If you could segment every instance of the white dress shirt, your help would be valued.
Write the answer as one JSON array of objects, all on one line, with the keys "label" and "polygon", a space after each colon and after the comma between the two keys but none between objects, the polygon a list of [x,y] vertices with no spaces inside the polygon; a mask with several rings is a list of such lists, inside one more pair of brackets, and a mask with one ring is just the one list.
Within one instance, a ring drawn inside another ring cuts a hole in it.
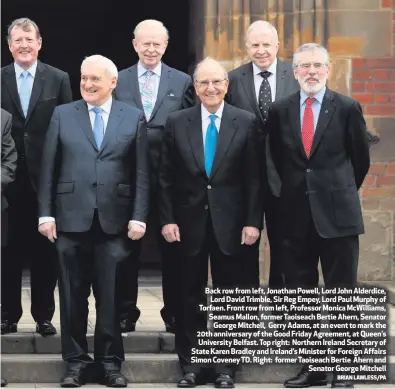
[{"label": "white dress shirt", "polygon": [[[153,73],[151,77],[151,82],[153,87],[153,91],[152,106],[154,107],[157,99],[162,67],[162,63],[160,62],[155,68],[151,70]],[[144,75],[148,69],[147,69],[142,65],[140,61],[139,61],[137,65],[137,70],[140,92],[141,94],[141,87],[145,80],[145,75]]]},{"label": "white dress shirt", "polygon": [[[203,143],[203,147],[205,148],[205,144],[207,129],[210,123],[210,115],[212,115],[202,104],[201,107],[202,128]],[[222,102],[219,108],[215,114],[217,117],[215,120],[216,127],[219,133],[221,121],[223,113],[224,106],[224,102]]]},{"label": "white dress shirt", "polygon": [[[104,104],[99,107],[102,109],[102,116],[104,124],[104,132],[105,134],[106,130],[112,105],[112,97],[110,97]],[[90,121],[91,122],[92,130],[93,131],[94,122],[96,114],[92,109],[96,107],[87,103]],[[55,218],[51,217],[40,217],[39,220],[39,225],[50,221],[55,221]],[[146,223],[134,220],[129,221],[133,222],[145,228],[146,228]]]},{"label": "white dress shirt", "polygon": [[[271,73],[269,77],[268,76],[268,81],[271,89],[271,93],[272,101],[276,100],[275,99],[276,93],[276,80],[277,62],[277,58],[275,58],[274,62],[271,64],[267,70]],[[254,84],[255,88],[256,96],[257,101],[259,101],[259,93],[261,85],[263,81],[263,77],[259,74],[263,71],[253,63]]]},{"label": "white dress shirt", "polygon": [[[37,60],[31,67],[27,69],[27,70],[29,74],[27,78],[28,84],[30,90],[30,94],[31,94],[33,87],[34,80],[37,68]],[[15,62],[14,61],[14,66],[17,85],[18,93],[19,93],[22,80],[21,75],[25,70],[19,65]]]}]

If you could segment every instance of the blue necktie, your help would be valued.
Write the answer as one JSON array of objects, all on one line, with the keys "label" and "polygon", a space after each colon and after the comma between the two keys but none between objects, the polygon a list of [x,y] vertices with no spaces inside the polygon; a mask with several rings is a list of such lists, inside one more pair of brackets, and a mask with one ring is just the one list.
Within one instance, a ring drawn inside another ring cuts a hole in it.
[{"label": "blue necktie", "polygon": [[210,122],[207,129],[205,141],[205,167],[207,176],[209,177],[211,172],[212,166],[214,159],[216,147],[218,132],[217,128],[215,124],[216,115],[212,114],[210,117]]},{"label": "blue necktie", "polygon": [[104,136],[104,121],[102,115],[102,109],[98,107],[95,107],[91,109],[96,114],[93,127],[94,138],[95,138],[98,149],[100,150],[101,146]]},{"label": "blue necktie", "polygon": [[19,95],[22,109],[25,117],[27,116],[28,106],[29,108],[30,94],[30,90],[28,80],[29,72],[27,71],[23,71],[20,76],[22,80],[21,81],[19,92]]}]

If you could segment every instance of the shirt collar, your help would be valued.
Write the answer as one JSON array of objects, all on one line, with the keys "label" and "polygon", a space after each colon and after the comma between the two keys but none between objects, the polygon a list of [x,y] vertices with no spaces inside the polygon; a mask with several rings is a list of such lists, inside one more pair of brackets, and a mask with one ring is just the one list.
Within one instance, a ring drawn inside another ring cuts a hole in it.
[{"label": "shirt collar", "polygon": [[[144,74],[146,73],[147,69],[143,66],[141,62],[139,61],[137,65],[138,77],[139,78]],[[159,77],[161,76],[162,65],[161,61],[155,68],[151,70],[151,71]]]},{"label": "shirt collar", "polygon": [[[324,96],[326,91],[326,87],[323,87],[320,91],[316,93],[313,97],[322,105],[323,99]],[[301,106],[305,103],[306,99],[310,97],[306,93],[301,90],[300,93],[300,104]]]},{"label": "shirt collar", "polygon": [[[203,121],[209,118],[210,115],[212,115],[203,105],[202,103],[201,106],[201,113],[202,121]],[[224,102],[223,100],[215,115],[221,120],[223,112],[224,106]]]},{"label": "shirt collar", "polygon": [[[25,70],[20,65],[15,62],[14,63],[14,67],[17,80]],[[34,78],[36,73],[37,67],[37,60],[31,67],[27,69],[27,70],[32,77]]]},{"label": "shirt collar", "polygon": [[[104,112],[109,114],[111,110],[112,104],[112,97],[110,97],[105,103],[100,106],[100,107]],[[96,107],[92,105],[88,103],[87,102],[88,110],[89,111],[91,110]]]},{"label": "shirt collar", "polygon": [[[274,62],[271,64],[267,70],[268,71],[274,76],[276,75],[277,65],[277,58],[275,58]],[[252,63],[253,67],[253,71],[254,75],[258,75],[263,71],[254,63]]]}]

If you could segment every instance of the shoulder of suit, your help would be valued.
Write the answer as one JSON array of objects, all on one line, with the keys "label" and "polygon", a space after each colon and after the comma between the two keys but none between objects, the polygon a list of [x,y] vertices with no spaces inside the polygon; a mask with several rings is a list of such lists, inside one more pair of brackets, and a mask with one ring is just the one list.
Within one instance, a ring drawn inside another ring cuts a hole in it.
[{"label": "shoulder of suit", "polygon": [[226,106],[228,110],[233,116],[244,119],[251,120],[256,118],[256,115],[248,111],[241,109],[230,104],[226,103]]},{"label": "shoulder of suit", "polygon": [[179,76],[183,78],[190,79],[191,77],[190,75],[186,74],[186,73],[171,67],[163,63],[162,66],[162,73],[165,70],[173,72],[174,74]]},{"label": "shoulder of suit", "polygon": [[66,76],[68,77],[68,73],[62,70],[50,65],[46,64],[42,62],[39,62],[45,69],[46,72],[51,73],[54,75],[58,76],[62,78]]},{"label": "shoulder of suit", "polygon": [[358,101],[350,97],[339,93],[332,90],[327,89],[332,95],[332,99],[343,105],[350,106],[348,105],[360,104]]},{"label": "shoulder of suit", "polygon": [[196,110],[200,107],[200,105],[196,105],[189,108],[176,111],[173,112],[168,115],[168,119],[174,120],[178,120],[184,118],[190,117],[194,115]]},{"label": "shoulder of suit", "polygon": [[113,106],[111,107],[114,107],[114,104],[119,108],[125,111],[126,112],[139,115],[143,113],[143,111],[124,102],[114,99],[113,100]]},{"label": "shoulder of suit", "polygon": [[2,122],[7,120],[11,118],[13,116],[10,113],[2,108],[1,109],[1,118]]},{"label": "shoulder of suit", "polygon": [[234,69],[228,73],[229,78],[237,77],[238,76],[242,73],[246,72],[252,66],[250,61],[246,64],[244,64]]}]

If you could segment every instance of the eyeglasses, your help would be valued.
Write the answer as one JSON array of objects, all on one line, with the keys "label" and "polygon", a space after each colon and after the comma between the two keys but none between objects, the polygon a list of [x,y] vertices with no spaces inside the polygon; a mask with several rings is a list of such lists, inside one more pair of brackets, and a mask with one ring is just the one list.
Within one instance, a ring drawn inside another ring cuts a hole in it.
[{"label": "eyeglasses", "polygon": [[199,88],[208,88],[211,82],[214,87],[218,87],[222,86],[226,79],[221,79],[223,80],[216,80],[210,81],[206,80],[200,81],[195,81],[195,82]]},{"label": "eyeglasses", "polygon": [[313,68],[319,70],[323,68],[328,65],[322,63],[302,63],[298,65],[300,68],[305,69],[305,70],[310,69],[311,66],[313,66]]}]

